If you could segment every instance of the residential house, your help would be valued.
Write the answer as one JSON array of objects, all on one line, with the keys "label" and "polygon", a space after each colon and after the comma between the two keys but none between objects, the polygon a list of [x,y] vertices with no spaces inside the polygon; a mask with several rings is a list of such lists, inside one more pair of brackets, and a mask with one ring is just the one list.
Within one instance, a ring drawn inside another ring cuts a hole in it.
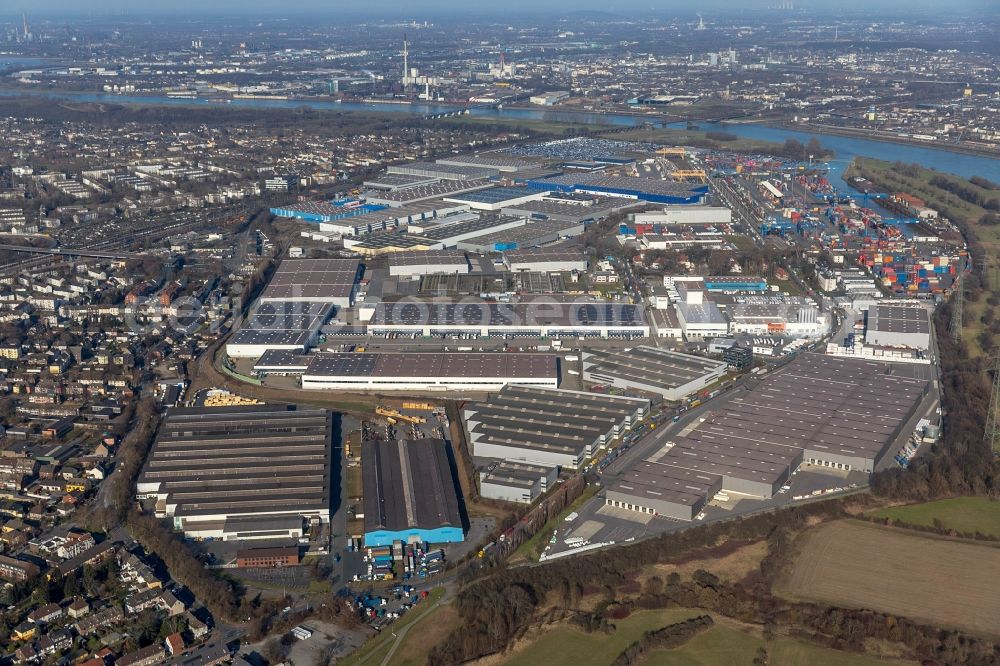
[{"label": "residential house", "polygon": [[179,632],[176,632],[166,637],[164,641],[165,646],[168,652],[171,656],[175,656],[181,653],[184,648],[184,640]]},{"label": "residential house", "polygon": [[162,644],[157,643],[125,655],[115,660],[115,666],[153,666],[164,661],[167,656],[165,648]]},{"label": "residential house", "polygon": [[67,615],[74,620],[80,619],[90,613],[90,609],[89,603],[81,597],[76,597],[67,608]]},{"label": "residential house", "polygon": [[38,633],[37,625],[26,621],[17,625],[12,632],[12,638],[17,641],[32,640]]},{"label": "residential house", "polygon": [[49,603],[29,613],[28,620],[37,624],[49,624],[63,617],[64,611],[57,603]]}]

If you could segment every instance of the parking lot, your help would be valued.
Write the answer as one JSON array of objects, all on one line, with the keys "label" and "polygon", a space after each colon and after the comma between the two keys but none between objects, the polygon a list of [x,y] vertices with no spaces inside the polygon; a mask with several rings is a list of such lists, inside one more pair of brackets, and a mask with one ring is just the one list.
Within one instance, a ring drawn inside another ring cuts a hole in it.
[{"label": "parking lot", "polygon": [[861,472],[846,472],[803,465],[792,477],[788,484],[789,488],[766,500],[728,493],[728,501],[712,501],[705,510],[703,519],[694,523],[605,506],[603,492],[599,492],[576,512],[578,516],[556,527],[556,543],[550,543],[546,553],[548,558],[571,552],[592,544],[619,544],[685,529],[699,522],[710,522],[782,507],[835,492],[848,492],[868,484],[868,475]]}]

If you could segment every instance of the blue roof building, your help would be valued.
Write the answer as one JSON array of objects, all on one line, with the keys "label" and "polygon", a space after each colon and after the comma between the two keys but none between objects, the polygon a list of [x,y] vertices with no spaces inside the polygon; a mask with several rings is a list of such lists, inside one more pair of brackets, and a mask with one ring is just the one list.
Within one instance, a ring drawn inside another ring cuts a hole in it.
[{"label": "blue roof building", "polygon": [[362,464],[364,520],[364,539],[366,547],[390,545],[395,541],[409,542],[450,543],[463,541],[465,532],[463,519],[459,509],[459,496],[449,456],[448,443],[442,439],[425,438],[412,440],[367,441],[362,444]]}]

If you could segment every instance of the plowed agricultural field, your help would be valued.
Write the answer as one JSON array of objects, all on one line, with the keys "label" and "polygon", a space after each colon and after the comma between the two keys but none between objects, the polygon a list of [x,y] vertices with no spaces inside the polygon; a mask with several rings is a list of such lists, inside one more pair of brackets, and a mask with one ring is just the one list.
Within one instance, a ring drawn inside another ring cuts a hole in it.
[{"label": "plowed agricultural field", "polygon": [[958,628],[979,634],[996,635],[1000,632],[997,622],[1000,612],[1000,547],[945,539],[860,522],[838,521],[819,526],[804,536],[792,570],[778,586],[778,593],[793,598],[826,602],[840,606],[871,609],[904,616],[939,626]]}]

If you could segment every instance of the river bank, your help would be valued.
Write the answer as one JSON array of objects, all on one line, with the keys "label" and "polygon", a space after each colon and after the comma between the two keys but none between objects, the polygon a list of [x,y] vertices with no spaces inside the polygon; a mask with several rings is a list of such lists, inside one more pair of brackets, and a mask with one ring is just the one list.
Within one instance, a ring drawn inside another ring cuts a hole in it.
[{"label": "river bank", "polygon": [[[730,123],[711,123],[682,120],[664,125],[669,128],[687,129],[692,124],[701,131],[723,131],[748,139],[781,144],[791,137],[805,143],[815,136],[825,148],[833,150],[836,157],[828,162],[836,177],[856,156],[875,158],[889,162],[913,163],[966,178],[978,175],[1000,182],[1000,156],[948,150],[951,146],[904,143],[883,137],[849,136],[842,131],[835,132],[824,127],[820,131],[798,126],[752,123],[741,121]],[[291,100],[235,99],[227,105],[199,99],[173,99],[153,96],[87,93],[68,91],[44,91],[30,92],[9,88],[0,90],[0,98],[32,97],[55,100],[124,105],[186,106],[223,109],[250,109],[297,110],[308,108],[346,113],[353,111],[370,113],[397,114],[403,113],[424,116],[457,111],[462,107],[426,103],[404,104],[364,104],[347,102]],[[469,117],[492,119],[499,124],[509,120],[530,120],[553,124],[623,127],[640,127],[647,123],[664,124],[664,117],[579,111],[561,111],[526,108],[477,108],[470,109]]]},{"label": "river bank", "polygon": [[885,134],[874,130],[868,130],[845,128],[817,123],[802,123],[765,121],[750,121],[746,124],[760,123],[770,127],[778,127],[795,131],[809,131],[828,135],[839,136],[877,142],[912,146],[1000,160],[1000,149],[991,149],[929,141]]}]

